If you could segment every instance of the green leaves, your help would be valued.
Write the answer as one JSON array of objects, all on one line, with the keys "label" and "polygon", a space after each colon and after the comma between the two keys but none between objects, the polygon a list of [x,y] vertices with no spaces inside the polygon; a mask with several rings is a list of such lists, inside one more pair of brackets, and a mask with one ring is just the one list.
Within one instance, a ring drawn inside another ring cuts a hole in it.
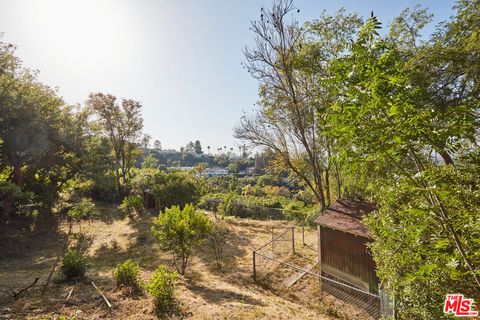
[{"label": "green leaves", "polygon": [[[173,206],[160,213],[158,217],[154,220],[154,225],[150,230],[157,240],[161,248],[172,252],[174,258],[173,262],[180,274],[184,274],[190,254],[194,248],[203,242],[211,227],[210,221],[203,212],[196,211],[194,205],[188,204],[182,210],[177,206]],[[179,264],[177,260],[181,260]]]}]

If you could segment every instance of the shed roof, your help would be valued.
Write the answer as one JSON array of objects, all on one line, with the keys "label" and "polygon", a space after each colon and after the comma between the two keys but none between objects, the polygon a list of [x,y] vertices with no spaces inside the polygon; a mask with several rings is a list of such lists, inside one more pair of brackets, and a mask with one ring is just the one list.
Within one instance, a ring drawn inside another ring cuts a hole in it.
[{"label": "shed roof", "polygon": [[371,238],[371,235],[366,227],[361,220],[363,216],[377,209],[375,205],[366,202],[348,199],[339,199],[326,209],[325,212],[316,219],[316,223],[333,229],[342,231],[356,235]]}]

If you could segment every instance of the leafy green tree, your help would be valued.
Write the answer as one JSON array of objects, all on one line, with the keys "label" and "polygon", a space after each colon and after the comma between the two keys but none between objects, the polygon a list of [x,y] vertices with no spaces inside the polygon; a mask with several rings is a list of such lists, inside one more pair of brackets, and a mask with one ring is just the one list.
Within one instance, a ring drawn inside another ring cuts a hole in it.
[{"label": "leafy green tree", "polygon": [[194,144],[194,152],[197,154],[203,154],[202,148],[201,144],[199,140],[196,140]]},{"label": "leafy green tree", "polygon": [[150,187],[156,199],[159,200],[161,208],[165,208],[177,205],[183,208],[186,204],[191,203],[195,204],[201,195],[198,183],[195,177],[188,173],[178,172],[169,173],[159,172],[155,174],[153,183]]},{"label": "leafy green tree", "polygon": [[137,157],[140,153],[139,147],[141,143],[141,131],[143,127],[143,120],[141,116],[141,104],[136,101],[122,98],[121,103],[117,103],[117,99],[114,95],[99,93],[91,93],[89,97],[87,104],[98,116],[104,132],[108,137],[112,148],[115,160],[115,172],[117,188],[119,196],[122,197],[125,192],[125,187],[128,183],[128,174],[133,166]]},{"label": "leafy green tree", "polygon": [[231,162],[228,166],[229,172],[234,173],[238,173],[238,164],[235,162]]},{"label": "leafy green tree", "polygon": [[195,146],[194,142],[190,141],[185,147],[183,150],[183,152],[190,153],[195,153]]},{"label": "leafy green tree", "polygon": [[154,220],[154,225],[151,229],[161,248],[172,252],[173,256],[173,262],[178,272],[183,275],[185,271],[190,255],[197,246],[203,242],[210,229],[210,222],[203,212],[196,211],[194,205],[188,204],[182,209],[178,206],[173,206],[167,209]]},{"label": "leafy green tree", "polygon": [[21,62],[15,55],[15,47],[0,40],[0,104],[2,108],[0,119],[0,185],[5,186],[13,186],[8,190],[3,188],[1,201],[4,221],[8,220],[12,212],[16,212],[20,210],[21,199],[28,194],[33,195],[39,212],[37,226],[45,226],[52,227],[56,225],[52,219],[51,209],[58,197],[60,190],[69,179],[73,179],[82,168],[84,141],[88,128],[87,121],[89,112],[83,109],[75,111],[73,106],[66,106],[54,90],[38,81],[36,73],[22,66]]},{"label": "leafy green tree", "polygon": [[[457,15],[449,22],[441,26],[430,42],[419,43],[413,37],[429,17],[424,11],[404,12],[403,22],[412,24],[401,28],[396,24],[389,38],[379,37],[377,30],[382,26],[375,17],[369,18],[362,28],[348,55],[331,62],[331,73],[340,97],[330,112],[328,121],[333,124],[331,134],[350,148],[344,150],[349,162],[360,168],[369,168],[368,179],[375,200],[382,208],[367,220],[375,239],[372,248],[381,280],[395,296],[401,318],[436,319],[442,317],[442,304],[446,292],[462,292],[473,297],[480,293],[478,225],[480,214],[476,206],[478,187],[474,183],[478,169],[478,73],[474,73],[479,61],[472,58],[480,52],[478,45],[473,44],[480,15],[477,4],[461,0],[457,6]],[[398,30],[413,30],[408,37]]]},{"label": "leafy green tree", "polygon": [[159,164],[159,162],[157,158],[154,155],[150,154],[144,158],[144,159],[142,163],[142,168],[157,168]]}]

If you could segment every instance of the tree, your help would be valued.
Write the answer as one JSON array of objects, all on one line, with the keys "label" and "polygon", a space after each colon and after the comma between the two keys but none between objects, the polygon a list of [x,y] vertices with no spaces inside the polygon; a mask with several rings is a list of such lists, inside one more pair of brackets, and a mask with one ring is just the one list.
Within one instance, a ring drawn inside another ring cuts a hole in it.
[{"label": "tree", "polygon": [[161,172],[156,172],[150,185],[148,186],[152,191],[155,197],[160,203],[161,208],[166,208],[177,204],[181,208],[190,203],[196,204],[200,196],[200,191],[198,183],[195,177],[188,173],[180,172],[167,173]]},{"label": "tree", "polygon": [[228,168],[231,173],[238,173],[238,164],[235,162],[231,162],[230,164],[229,162]]},{"label": "tree", "polygon": [[139,147],[143,125],[143,120],[140,113],[141,109],[141,104],[135,100],[122,99],[120,103],[116,102],[117,98],[113,95],[100,93],[93,93],[89,95],[87,103],[94,111],[97,114],[102,125],[103,130],[109,138],[115,159],[115,169],[117,189],[119,196],[123,198],[124,192],[124,187],[128,182],[128,174],[133,166],[137,156],[139,155]]},{"label": "tree", "polygon": [[174,265],[179,273],[183,275],[187,266],[189,257],[194,249],[203,242],[210,229],[210,222],[204,213],[195,210],[194,205],[186,205],[182,211],[178,205],[167,209],[154,220],[154,226],[150,229],[162,249],[167,250],[172,252]]},{"label": "tree", "polygon": [[162,149],[162,145],[160,141],[159,140],[155,140],[154,143],[154,149],[159,150],[157,151],[161,151]]},{"label": "tree", "polygon": [[[444,316],[440,308],[445,292],[463,292],[474,297],[480,293],[480,278],[477,271],[480,265],[478,236],[480,213],[478,209],[478,184],[473,183],[479,171],[478,160],[478,112],[479,66],[477,57],[480,52],[477,42],[473,45],[480,14],[477,4],[467,1],[460,1],[457,6],[457,14],[450,22],[443,24],[429,42],[418,43],[415,39],[418,28],[428,22],[428,15],[417,11],[404,13],[404,17],[395,23],[411,23],[401,28],[395,24],[388,40],[379,36],[377,30],[382,24],[374,17],[369,18],[361,30],[356,41],[352,44],[350,53],[331,62],[332,77],[339,97],[327,119],[336,127],[331,131],[337,139],[346,141],[353,147],[345,150],[351,163],[371,164],[368,174],[376,201],[382,208],[366,220],[375,238],[372,249],[382,283],[395,295],[400,316],[406,318],[427,318],[436,319]],[[398,30],[414,31],[407,36]],[[438,154],[442,160],[435,160]]]},{"label": "tree", "polygon": [[[302,29],[295,20],[287,20],[290,13],[295,10],[291,1],[280,0],[275,2],[270,10],[261,9],[260,20],[252,22],[251,29],[255,34],[255,47],[244,50],[247,62],[245,66],[250,74],[260,82],[260,94],[259,109],[254,116],[244,115],[234,130],[234,136],[255,146],[260,146],[273,150],[276,160],[271,164],[280,171],[287,169],[299,178],[313,193],[324,210],[328,203],[325,194],[329,195],[329,179],[328,144],[318,119],[331,102],[331,98],[317,80],[323,76],[319,71],[332,56],[338,55],[344,50],[354,31],[350,26],[355,26],[358,21],[357,16],[343,16],[339,14],[330,20],[338,19],[341,27],[321,28],[324,33],[319,33],[315,40],[317,45],[304,47],[309,41]],[[312,52],[316,53],[316,68],[305,67],[305,56]],[[329,50],[334,53],[328,55],[319,53],[329,42],[337,45]],[[308,47],[310,51],[302,52]]]},{"label": "tree", "polygon": [[142,168],[157,168],[159,164],[159,162],[157,158],[151,154],[148,154],[144,159],[142,164]]},{"label": "tree", "polygon": [[200,141],[198,140],[196,140],[194,144],[194,150],[196,154],[203,154],[203,153]]},{"label": "tree", "polygon": [[87,120],[88,112],[80,109],[74,112],[75,107],[66,105],[54,90],[38,81],[37,73],[23,67],[20,60],[14,55],[16,47],[0,40],[0,104],[2,108],[0,119],[0,204],[2,208],[4,221],[8,220],[12,212],[18,212],[26,201],[36,202],[39,213],[37,226],[47,226],[51,228],[56,225],[52,219],[51,210],[58,196],[59,192],[68,180],[73,178],[82,168],[84,140],[88,130]]},{"label": "tree", "polygon": [[151,136],[147,134],[146,135],[145,133],[141,139],[141,144],[142,146],[145,150],[148,149],[148,148],[150,144]]},{"label": "tree", "polygon": [[195,144],[191,141],[185,146],[184,151],[187,153],[195,153]]}]

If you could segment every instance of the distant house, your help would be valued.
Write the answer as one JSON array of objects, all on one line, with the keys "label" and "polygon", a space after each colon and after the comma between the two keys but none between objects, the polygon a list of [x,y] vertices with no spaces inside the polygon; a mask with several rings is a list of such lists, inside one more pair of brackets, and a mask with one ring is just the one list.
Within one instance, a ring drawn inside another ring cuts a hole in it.
[{"label": "distant house", "polygon": [[179,152],[173,149],[165,149],[163,150],[157,150],[156,152],[161,155],[176,154]]},{"label": "distant house", "polygon": [[209,155],[202,153],[192,153],[194,158],[198,159],[207,158],[209,157]]},{"label": "distant house", "polygon": [[210,177],[219,176],[227,176],[229,173],[228,169],[224,168],[215,167],[213,168],[206,168],[204,172],[205,175]]},{"label": "distant house", "polygon": [[373,293],[378,293],[379,285],[379,281],[375,271],[376,267],[373,259],[367,248],[367,244],[372,238],[368,230],[361,220],[364,215],[376,210],[375,206],[369,203],[351,200],[339,199],[333,204],[322,214],[316,220],[318,231],[319,250],[318,254],[319,258],[319,265],[323,275],[333,277],[357,287]]},{"label": "distant house", "polygon": [[193,170],[195,168],[191,166],[179,166],[177,167],[171,167],[170,166],[169,171],[173,172],[175,171],[179,171],[188,172]]}]

